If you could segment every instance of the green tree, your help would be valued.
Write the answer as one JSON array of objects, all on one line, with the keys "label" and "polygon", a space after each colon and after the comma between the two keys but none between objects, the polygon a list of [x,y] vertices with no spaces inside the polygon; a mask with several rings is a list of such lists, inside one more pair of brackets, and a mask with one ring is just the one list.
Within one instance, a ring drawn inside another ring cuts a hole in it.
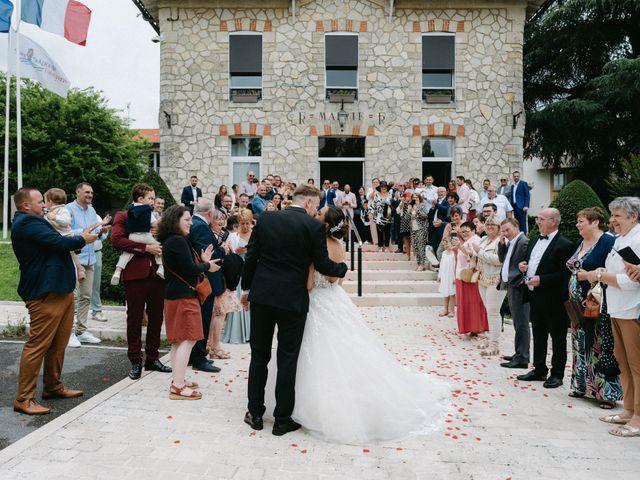
[{"label": "green tree", "polygon": [[640,196],[640,155],[631,155],[629,159],[622,161],[622,173],[618,174],[612,173],[606,183],[608,187],[610,195],[613,197],[628,196]]},{"label": "green tree", "polygon": [[[59,97],[34,82],[23,81],[22,104],[23,184],[38,187],[42,191],[55,186],[65,190],[71,200],[77,183],[86,181],[92,184],[95,194],[95,204],[98,211],[109,210],[113,202],[126,198],[133,179],[141,178],[150,147],[146,140],[133,139],[137,132],[129,129],[126,121],[118,117],[113,109],[108,108],[106,100],[101,93],[92,89],[71,90],[66,98]],[[16,141],[15,120],[10,128],[10,193],[16,190]],[[0,102],[5,103],[5,77],[0,75]],[[0,122],[0,144],[4,145],[5,117]],[[12,112],[15,112],[15,95],[12,95]],[[12,92],[16,92],[14,79]]]},{"label": "green tree", "polygon": [[[574,180],[565,186],[551,203],[550,207],[557,208],[561,214],[561,223],[559,227],[559,232],[568,239],[575,242],[580,239],[576,225],[576,216],[579,211],[585,208],[596,207],[600,207],[604,211],[606,216],[607,211],[599,198],[593,189],[582,180]],[[537,224],[530,232],[530,237],[534,237],[539,234]]]},{"label": "green tree", "polygon": [[576,177],[585,180],[603,197],[607,196],[606,180],[610,172],[622,174],[622,161],[629,158],[631,153],[640,153],[640,12],[640,0],[557,0],[537,19],[528,23],[525,28],[524,61],[524,93],[527,122],[525,136],[525,155],[541,157],[547,167],[554,168],[568,165],[577,167]]}]

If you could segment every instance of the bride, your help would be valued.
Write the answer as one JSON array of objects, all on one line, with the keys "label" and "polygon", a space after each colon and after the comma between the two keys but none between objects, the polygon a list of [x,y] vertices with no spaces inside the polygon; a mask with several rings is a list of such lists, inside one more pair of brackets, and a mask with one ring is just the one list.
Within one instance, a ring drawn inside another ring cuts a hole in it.
[{"label": "bride", "polygon": [[[440,380],[410,370],[400,365],[378,337],[367,325],[358,309],[336,279],[324,277],[315,271],[311,266],[308,283],[310,304],[297,367],[295,408],[292,417],[313,435],[326,441],[355,444],[398,439],[413,434],[424,434],[436,429],[442,423],[450,392],[449,386]],[[330,258],[337,262],[345,260],[342,242],[348,231],[347,221],[341,210],[335,207],[325,207],[318,213],[318,219],[326,224],[327,232],[327,246]],[[276,368],[273,359],[269,367],[269,385],[265,391],[271,392],[267,399],[267,411],[271,411],[275,403],[273,386]]]}]

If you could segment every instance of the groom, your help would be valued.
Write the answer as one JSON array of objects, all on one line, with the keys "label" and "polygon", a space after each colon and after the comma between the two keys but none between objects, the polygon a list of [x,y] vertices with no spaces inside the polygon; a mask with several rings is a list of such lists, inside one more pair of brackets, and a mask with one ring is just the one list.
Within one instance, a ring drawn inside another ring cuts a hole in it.
[{"label": "groom", "polygon": [[267,368],[271,355],[274,327],[278,326],[277,367],[275,421],[272,433],[279,436],[298,429],[300,425],[291,419],[295,401],[295,385],[297,362],[303,335],[309,303],[307,284],[308,271],[311,263],[320,274],[335,277],[344,277],[347,270],[346,264],[332,262],[328,256],[324,225],[313,218],[319,205],[321,194],[316,188],[302,184],[294,192],[292,205],[285,210],[262,215],[254,228],[247,247],[242,282],[243,295],[240,300],[246,309],[251,301],[251,331],[250,335],[251,355],[248,386],[248,411],[243,420],[255,430],[262,430],[263,423],[265,387],[268,373]]}]

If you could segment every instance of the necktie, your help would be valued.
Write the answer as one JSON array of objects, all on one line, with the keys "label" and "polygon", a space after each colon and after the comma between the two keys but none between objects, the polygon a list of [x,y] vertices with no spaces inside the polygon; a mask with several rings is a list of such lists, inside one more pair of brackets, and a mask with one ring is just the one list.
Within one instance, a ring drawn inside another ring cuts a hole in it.
[{"label": "necktie", "polygon": [[539,238],[541,240],[549,240],[549,237],[546,235],[539,235],[538,239]]}]

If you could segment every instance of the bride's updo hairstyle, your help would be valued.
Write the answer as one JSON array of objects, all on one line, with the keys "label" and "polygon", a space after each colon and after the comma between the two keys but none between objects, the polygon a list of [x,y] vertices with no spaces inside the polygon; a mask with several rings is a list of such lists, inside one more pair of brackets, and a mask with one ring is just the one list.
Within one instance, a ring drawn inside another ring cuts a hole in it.
[{"label": "bride's updo hairstyle", "polygon": [[334,206],[328,206],[324,218],[326,224],[328,229],[327,234],[336,239],[341,239],[347,236],[348,232],[348,222],[342,210]]}]

